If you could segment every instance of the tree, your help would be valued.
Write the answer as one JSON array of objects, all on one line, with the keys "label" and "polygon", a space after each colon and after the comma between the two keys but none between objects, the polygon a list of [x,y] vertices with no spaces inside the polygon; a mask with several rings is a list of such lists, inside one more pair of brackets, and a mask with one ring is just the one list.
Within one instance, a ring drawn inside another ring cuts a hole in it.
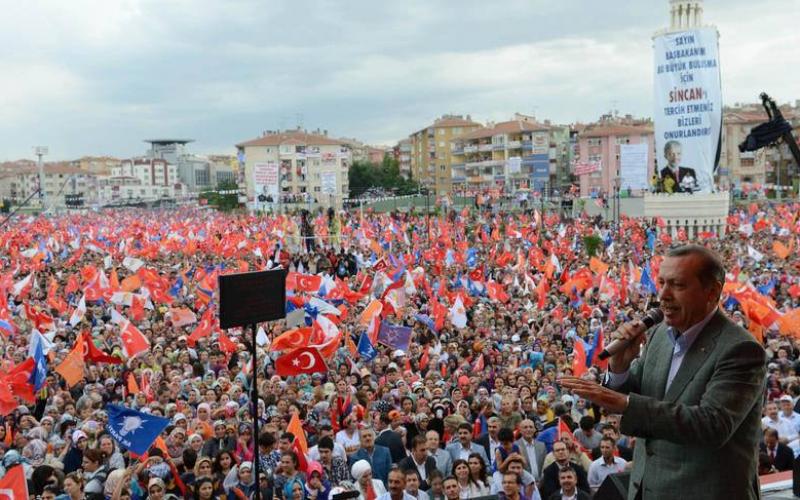
[{"label": "tree", "polygon": [[222,181],[217,185],[216,190],[204,192],[199,195],[200,199],[206,199],[209,206],[213,206],[222,211],[230,211],[239,207],[238,194],[238,186],[236,182],[228,180],[229,181]]},{"label": "tree", "polygon": [[350,189],[350,197],[355,198],[360,196],[370,188],[380,188],[398,195],[412,194],[418,192],[418,186],[416,182],[406,179],[400,174],[398,161],[390,155],[386,154],[381,164],[357,161],[350,166],[348,173],[348,178]]}]

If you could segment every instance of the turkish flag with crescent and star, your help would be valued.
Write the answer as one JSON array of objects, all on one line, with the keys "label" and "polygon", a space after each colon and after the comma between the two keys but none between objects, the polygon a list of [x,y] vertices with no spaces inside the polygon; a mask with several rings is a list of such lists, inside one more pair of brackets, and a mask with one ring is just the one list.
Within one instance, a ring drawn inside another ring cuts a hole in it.
[{"label": "turkish flag with crescent and star", "polygon": [[27,500],[29,496],[28,491],[27,483],[22,465],[11,468],[1,480],[0,478],[0,499],[4,498],[10,500]]},{"label": "turkish flag with crescent and star", "polygon": [[110,355],[101,350],[95,345],[91,335],[88,331],[84,330],[80,337],[82,342],[84,342],[84,347],[83,351],[85,360],[101,363],[122,364],[123,360],[115,356]]},{"label": "turkish flag with crescent and star", "polygon": [[123,345],[123,349],[128,359],[133,358],[150,348],[150,343],[144,336],[139,329],[134,326],[130,321],[127,321],[123,326],[120,336]]},{"label": "turkish flag with crescent and star", "polygon": [[277,358],[275,362],[276,373],[281,376],[294,376],[302,374],[323,373],[327,371],[327,366],[322,356],[317,348],[311,347],[303,347],[287,353]]},{"label": "turkish flag with crescent and star", "polygon": [[322,277],[317,275],[298,274],[296,277],[296,289],[305,292],[313,293],[318,291],[322,284]]}]

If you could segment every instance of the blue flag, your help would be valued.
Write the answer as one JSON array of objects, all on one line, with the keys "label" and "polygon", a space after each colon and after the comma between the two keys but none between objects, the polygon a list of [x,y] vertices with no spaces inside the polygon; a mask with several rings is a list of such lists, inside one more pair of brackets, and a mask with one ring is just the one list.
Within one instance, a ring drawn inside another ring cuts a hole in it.
[{"label": "blue flag", "polygon": [[360,335],[357,350],[362,360],[366,362],[370,361],[375,358],[378,354],[377,350],[373,346],[365,332]]},{"label": "blue flag", "polygon": [[183,278],[179,276],[176,280],[172,287],[168,290],[169,295],[173,296],[174,297],[178,297],[184,285],[184,283]]},{"label": "blue flag", "polygon": [[145,454],[154,441],[169,424],[169,419],[136,411],[119,405],[107,404],[106,409],[108,420],[105,429],[121,446],[139,455]]},{"label": "blue flag", "polygon": [[415,320],[420,322],[427,326],[431,331],[431,332],[436,333],[435,323],[433,319],[428,315],[419,313],[414,316]]},{"label": "blue flag", "polygon": [[385,321],[381,323],[378,336],[378,341],[393,348],[408,351],[412,330],[412,328],[398,325],[393,325]]},{"label": "blue flag", "polygon": [[641,276],[640,283],[644,290],[654,295],[658,293],[657,288],[655,284],[650,275],[650,264],[648,260],[643,266],[643,270]]},{"label": "blue flag", "polygon": [[33,356],[34,364],[35,368],[31,375],[30,382],[33,384],[35,391],[39,391],[45,383],[47,374],[47,367],[46,360],[43,349],[42,341],[40,338],[35,346]]}]

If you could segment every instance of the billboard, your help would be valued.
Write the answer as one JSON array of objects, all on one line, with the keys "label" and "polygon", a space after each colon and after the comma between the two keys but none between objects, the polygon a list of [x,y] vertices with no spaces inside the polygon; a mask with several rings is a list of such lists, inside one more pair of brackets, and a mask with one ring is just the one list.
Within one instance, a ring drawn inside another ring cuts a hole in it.
[{"label": "billboard", "polygon": [[334,171],[332,172],[321,172],[320,176],[321,180],[321,193],[329,195],[335,195],[337,191],[336,172]]},{"label": "billboard", "polygon": [[620,145],[620,165],[621,189],[628,189],[641,190],[648,189],[648,142],[636,144],[624,144]]},{"label": "billboard", "polygon": [[279,188],[279,164],[276,162],[267,162],[265,163],[255,163],[253,166],[253,178],[254,192],[256,197],[261,195],[277,197]]},{"label": "billboard", "polygon": [[656,158],[660,177],[665,191],[672,192],[698,191],[711,192],[715,190],[714,174],[718,164],[721,135],[722,113],[720,72],[718,52],[718,34],[715,28],[701,28],[692,30],[665,34],[654,38],[654,54],[655,74],[654,83]]}]

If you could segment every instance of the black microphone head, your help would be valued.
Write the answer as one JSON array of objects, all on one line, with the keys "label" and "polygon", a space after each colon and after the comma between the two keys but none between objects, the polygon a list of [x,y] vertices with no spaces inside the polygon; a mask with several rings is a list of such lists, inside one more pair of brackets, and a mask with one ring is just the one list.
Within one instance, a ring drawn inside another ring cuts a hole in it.
[{"label": "black microphone head", "polygon": [[662,310],[658,308],[655,308],[648,311],[642,320],[642,321],[647,328],[649,328],[663,321],[664,317],[664,314]]}]

